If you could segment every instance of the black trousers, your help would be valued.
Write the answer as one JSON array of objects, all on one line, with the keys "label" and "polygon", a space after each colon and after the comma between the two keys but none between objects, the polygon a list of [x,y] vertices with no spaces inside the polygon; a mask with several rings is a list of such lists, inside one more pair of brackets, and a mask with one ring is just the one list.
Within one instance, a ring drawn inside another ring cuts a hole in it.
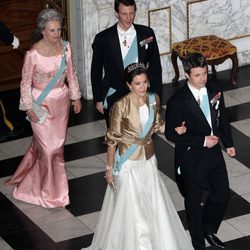
[{"label": "black trousers", "polygon": [[[195,149],[191,148],[186,155],[184,166],[181,167],[181,173],[185,199],[185,206],[188,226],[192,240],[193,245],[195,250],[201,250],[205,249],[204,233],[217,233],[219,227],[225,214],[230,197],[230,193],[228,177],[225,162],[219,145],[217,145],[210,149],[206,148],[202,149]],[[204,195],[204,190],[207,194],[207,197],[203,206],[201,205]]]}]

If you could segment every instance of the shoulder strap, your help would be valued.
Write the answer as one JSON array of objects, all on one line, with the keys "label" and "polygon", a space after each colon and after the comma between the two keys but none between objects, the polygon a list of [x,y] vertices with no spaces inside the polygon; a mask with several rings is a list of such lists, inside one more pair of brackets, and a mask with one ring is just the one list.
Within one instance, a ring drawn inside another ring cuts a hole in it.
[{"label": "shoulder strap", "polygon": [[47,85],[39,96],[36,100],[35,102],[39,105],[42,103],[51,90],[55,85],[63,73],[64,70],[66,65],[66,57],[65,53],[68,42],[67,41],[63,41],[63,54],[60,67],[57,73],[51,80],[48,85]]}]

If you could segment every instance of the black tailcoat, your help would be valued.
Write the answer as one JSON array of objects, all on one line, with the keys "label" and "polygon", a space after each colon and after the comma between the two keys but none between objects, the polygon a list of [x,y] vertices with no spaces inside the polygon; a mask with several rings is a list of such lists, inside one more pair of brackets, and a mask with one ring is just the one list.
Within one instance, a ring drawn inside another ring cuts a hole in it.
[{"label": "black tailcoat", "polygon": [[[225,213],[226,208],[229,200],[229,189],[228,178],[224,159],[221,151],[220,144],[218,144],[212,148],[204,147],[204,142],[205,136],[211,135],[211,128],[187,84],[182,88],[167,102],[166,117],[166,127],[165,134],[167,138],[175,143],[175,166],[177,181],[181,192],[184,196],[187,216],[187,220],[195,249],[203,249],[204,245],[204,241],[203,232],[208,232],[216,233]],[[212,105],[211,100],[218,93],[215,89],[207,87],[210,105],[210,109],[213,134],[219,137],[225,148],[233,147],[233,143],[230,126],[226,115],[223,95],[219,98],[219,103]],[[178,135],[175,131],[175,127],[180,126],[184,120],[187,128],[186,134]],[[208,198],[202,210],[200,205],[202,201],[204,190],[208,191]]]},{"label": "black tailcoat", "polygon": [[[128,89],[125,84],[124,77],[124,70],[122,57],[118,34],[117,27],[117,23],[111,27],[97,34],[92,45],[93,50],[93,54],[91,68],[91,79],[94,102],[98,102],[103,101],[110,87],[111,87],[117,90],[115,94],[108,98],[109,107],[124,94],[128,93]],[[148,67],[147,71],[150,83],[150,91],[157,93],[161,99],[162,93],[162,71],[158,47],[155,35],[153,30],[146,26],[134,24],[135,30],[136,30],[138,50],[138,61],[143,63]],[[148,45],[141,46],[140,42],[150,37],[153,37],[152,42],[148,43]]]}]

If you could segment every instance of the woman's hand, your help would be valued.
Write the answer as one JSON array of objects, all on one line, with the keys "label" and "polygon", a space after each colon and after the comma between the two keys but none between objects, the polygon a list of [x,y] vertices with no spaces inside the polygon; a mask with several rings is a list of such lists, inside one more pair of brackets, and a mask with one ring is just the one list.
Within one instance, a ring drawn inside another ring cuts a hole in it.
[{"label": "woman's hand", "polygon": [[179,135],[181,135],[185,133],[186,133],[187,127],[185,125],[185,121],[183,121],[180,127],[176,127],[175,130]]},{"label": "woman's hand", "polygon": [[38,123],[39,121],[39,119],[33,110],[29,109],[31,110],[27,110],[26,113],[30,121],[35,122],[33,123]]},{"label": "woman's hand", "polygon": [[113,181],[113,178],[112,169],[106,169],[105,173],[105,177],[108,184],[111,185]]},{"label": "woman's hand", "polygon": [[117,186],[115,180],[115,179],[112,172],[112,167],[106,166],[106,169],[104,179],[105,177],[108,184],[109,184],[113,191],[116,191],[117,190]]},{"label": "woman's hand", "polygon": [[80,112],[82,107],[81,102],[81,100],[79,99],[75,100],[74,100],[73,104],[74,106],[74,110],[75,114],[81,113]]}]

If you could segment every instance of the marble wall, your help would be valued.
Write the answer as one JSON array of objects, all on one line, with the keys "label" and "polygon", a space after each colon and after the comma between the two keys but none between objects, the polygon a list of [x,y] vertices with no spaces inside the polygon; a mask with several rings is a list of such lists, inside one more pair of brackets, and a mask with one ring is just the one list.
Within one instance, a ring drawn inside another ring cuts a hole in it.
[{"label": "marble wall", "polygon": [[[239,63],[240,66],[245,65],[250,63],[250,22],[248,21],[250,17],[250,4],[249,0],[137,0],[137,11],[135,23],[138,23],[151,26],[155,31],[161,55],[161,59],[163,71],[163,82],[168,84],[174,76],[174,73],[170,56],[172,43],[196,36],[214,34],[228,40],[237,47]],[[70,7],[71,41],[74,51],[79,80],[86,99],[92,99],[92,95],[90,79],[90,69],[92,54],[91,45],[96,34],[100,31],[112,25],[116,22],[113,6],[113,0],[73,0],[69,1]],[[226,60],[223,64],[216,66],[218,71],[231,68],[231,60]],[[183,71],[180,69],[181,77],[183,79]]]}]

